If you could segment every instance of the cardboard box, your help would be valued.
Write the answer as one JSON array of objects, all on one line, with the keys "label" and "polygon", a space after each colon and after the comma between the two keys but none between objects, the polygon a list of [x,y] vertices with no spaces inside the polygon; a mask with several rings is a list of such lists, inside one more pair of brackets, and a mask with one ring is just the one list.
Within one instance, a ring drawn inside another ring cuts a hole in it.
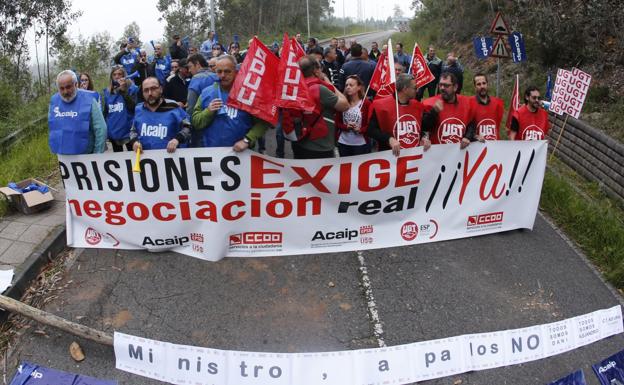
[{"label": "cardboard box", "polygon": [[[4,194],[7,199],[11,202],[16,209],[24,214],[32,214],[48,208],[50,207],[54,199],[51,190],[44,194],[38,191],[30,191],[25,193],[21,193],[9,187],[0,187],[0,193]],[[19,188],[24,188],[33,183],[34,183],[40,186],[45,185],[33,179],[27,179],[16,183]]]}]

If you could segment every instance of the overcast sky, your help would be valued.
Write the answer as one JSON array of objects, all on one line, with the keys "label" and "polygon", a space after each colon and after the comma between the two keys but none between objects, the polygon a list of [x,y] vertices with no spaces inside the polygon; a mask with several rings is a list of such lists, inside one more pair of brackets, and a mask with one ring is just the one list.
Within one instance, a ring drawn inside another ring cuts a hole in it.
[{"label": "overcast sky", "polygon": [[[82,11],[82,16],[69,27],[70,36],[76,37],[80,34],[87,37],[97,32],[108,31],[115,40],[122,35],[124,27],[135,20],[141,29],[141,40],[146,41],[162,38],[164,30],[164,22],[157,21],[160,15],[156,8],[156,0],[131,1],[117,0],[98,1],[88,0],[73,0],[73,9]],[[405,15],[410,15],[409,2],[404,0],[389,1],[369,0],[361,0],[366,18],[371,16],[384,19],[391,15],[395,3],[401,6]],[[357,14],[357,0],[334,0],[334,16],[343,17],[343,2],[346,15],[355,18]],[[34,58],[34,38],[30,36],[31,44]],[[44,46],[40,44],[39,51],[43,51]]]}]

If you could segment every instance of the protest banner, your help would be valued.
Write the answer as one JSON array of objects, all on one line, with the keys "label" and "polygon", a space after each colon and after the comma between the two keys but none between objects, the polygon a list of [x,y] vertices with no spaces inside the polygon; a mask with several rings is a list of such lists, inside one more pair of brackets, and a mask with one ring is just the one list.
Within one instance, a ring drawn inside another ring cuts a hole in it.
[{"label": "protest banner", "polygon": [[[282,51],[278,69],[278,78],[275,84],[275,93],[277,97],[277,106],[284,108],[290,108],[302,110],[312,111],[315,106],[312,100],[309,96],[309,91],[299,66],[298,61],[302,56],[294,49],[293,44],[285,32],[283,40]],[[294,44],[299,45],[295,40]]]},{"label": "protest banner", "polygon": [[143,376],[178,384],[218,384],[291,385],[408,384],[476,370],[489,369],[528,362],[556,355],[623,332],[623,325],[620,305],[558,322],[519,329],[466,335],[381,348],[315,353],[278,353],[230,351],[180,345],[137,337],[115,332],[114,344],[117,369]]},{"label": "protest banner", "polygon": [[583,370],[579,370],[569,375],[558,380],[550,383],[547,385],[587,385],[585,379]]},{"label": "protest banner", "polygon": [[308,160],[277,159],[249,151],[237,153],[230,148],[180,149],[171,155],[164,150],[144,150],[141,162],[142,173],[132,173],[133,154],[129,152],[67,156],[59,156],[61,176],[64,182],[67,200],[67,245],[75,247],[131,249],[165,249],[212,261],[227,257],[290,255],[347,251],[410,245],[487,234],[521,228],[532,228],[538,207],[546,160],[546,141],[498,141],[485,144],[474,143],[463,151],[456,145],[435,145],[425,153],[421,147],[402,150],[398,158],[388,151],[347,158]]},{"label": "protest banner", "polygon": [[551,159],[558,147],[561,138],[567,124],[568,117],[571,116],[578,119],[591,82],[591,75],[588,74],[574,67],[571,72],[564,69],[559,69],[557,75],[550,105],[549,110],[559,115],[567,114],[551,155]]},{"label": "protest banner", "polygon": [[558,70],[552,95],[550,109],[553,112],[559,115],[563,115],[565,113],[578,119],[591,83],[591,75],[588,74],[574,67],[571,71],[563,69]]},{"label": "protest banner", "polygon": [[488,58],[493,46],[494,40],[490,37],[474,37],[473,40],[473,44],[477,58],[481,60],[484,60]]},{"label": "protest banner", "polygon": [[15,375],[9,385],[96,385],[117,385],[117,381],[107,380],[102,380],[87,376],[70,373],[53,369],[24,361],[19,366]]},{"label": "protest banner", "polygon": [[624,384],[624,351],[621,351],[591,366],[599,380],[601,385],[611,385]]},{"label": "protest banner", "polygon": [[[384,97],[393,95],[395,91],[395,84],[391,77],[391,73],[395,69],[390,66],[389,55],[384,51],[380,56],[370,81],[369,84],[369,88],[377,92],[376,93],[375,97]],[[366,94],[368,94],[368,90],[367,88]]]}]

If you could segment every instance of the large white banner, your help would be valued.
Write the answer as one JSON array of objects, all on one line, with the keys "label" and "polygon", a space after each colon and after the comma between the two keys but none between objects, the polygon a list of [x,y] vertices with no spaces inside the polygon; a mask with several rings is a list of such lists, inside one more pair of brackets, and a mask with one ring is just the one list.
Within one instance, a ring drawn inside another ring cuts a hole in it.
[{"label": "large white banner", "polygon": [[251,152],[235,153],[229,148],[178,149],[173,155],[162,151],[146,151],[142,156],[140,173],[132,172],[134,155],[130,152],[58,157],[67,197],[67,234],[69,246],[132,249],[169,249],[184,254],[212,261],[225,257],[271,256],[345,251],[417,244],[533,227],[545,169],[547,141],[499,141],[473,144],[463,151],[456,144],[438,145],[423,153],[422,147],[402,151],[398,158],[389,151],[353,157],[317,160],[295,160],[277,159]]},{"label": "large white banner", "polygon": [[532,361],[556,355],[623,332],[623,323],[620,305],[614,307],[552,323],[518,329],[460,336],[383,348],[317,353],[272,353],[229,351],[173,344],[119,333],[114,334],[114,346],[117,369],[143,376],[175,384],[210,385],[214,384],[295,385],[405,384],[477,370],[489,369]]}]

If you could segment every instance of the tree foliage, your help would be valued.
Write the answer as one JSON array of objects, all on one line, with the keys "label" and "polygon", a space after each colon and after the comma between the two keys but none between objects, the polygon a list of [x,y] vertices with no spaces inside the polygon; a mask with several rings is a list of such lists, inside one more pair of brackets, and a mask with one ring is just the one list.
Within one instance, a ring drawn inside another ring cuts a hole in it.
[{"label": "tree foliage", "polygon": [[164,41],[169,41],[174,34],[178,34],[183,38],[187,36],[193,40],[195,44],[199,43],[205,39],[210,28],[210,17],[209,6],[210,0],[159,0],[156,7],[161,14],[160,20],[164,20],[166,24],[165,28]]},{"label": "tree foliage", "polygon": [[599,62],[604,66],[615,66],[624,64],[624,21],[621,10],[621,1],[616,0],[426,0],[413,0],[412,7],[417,12],[413,24],[413,30],[428,30],[433,41],[467,43],[473,36],[488,34],[490,25],[494,15],[493,11],[502,11],[513,30],[523,33],[527,46],[529,57],[535,58],[538,63],[548,67],[561,66],[571,66]]},{"label": "tree foliage", "polygon": [[113,40],[108,32],[93,34],[88,38],[80,36],[76,39],[65,39],[58,48],[58,65],[60,68],[73,69],[79,72],[86,72],[93,76],[101,74],[109,69],[110,65],[113,48]]},{"label": "tree foliage", "polygon": [[118,49],[122,43],[126,43],[129,37],[134,38],[137,43],[139,47],[143,45],[143,43],[140,38],[141,32],[139,25],[134,21],[129,24],[125,26],[121,37],[113,43],[116,45],[115,49]]}]

